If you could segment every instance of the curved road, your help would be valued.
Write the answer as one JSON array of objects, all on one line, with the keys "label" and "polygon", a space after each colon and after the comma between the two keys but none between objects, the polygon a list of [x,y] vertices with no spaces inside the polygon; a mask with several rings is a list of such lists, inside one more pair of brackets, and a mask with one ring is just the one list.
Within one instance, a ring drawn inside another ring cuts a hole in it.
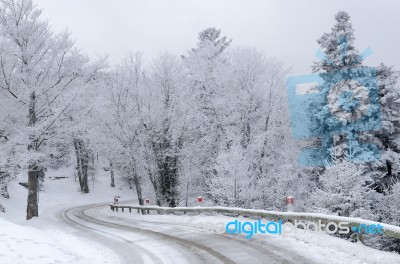
[{"label": "curved road", "polygon": [[131,264],[150,263],[165,264],[169,263],[178,264],[189,263],[193,264],[200,263],[275,263],[279,264],[284,263],[314,263],[304,257],[278,247],[271,242],[247,240],[241,237],[206,233],[196,229],[190,229],[185,225],[174,223],[164,223],[148,221],[127,219],[118,214],[111,216],[106,215],[101,212],[108,205],[102,204],[95,204],[71,208],[61,213],[59,217],[77,231],[77,235],[88,237],[112,250],[119,256],[121,263]]}]

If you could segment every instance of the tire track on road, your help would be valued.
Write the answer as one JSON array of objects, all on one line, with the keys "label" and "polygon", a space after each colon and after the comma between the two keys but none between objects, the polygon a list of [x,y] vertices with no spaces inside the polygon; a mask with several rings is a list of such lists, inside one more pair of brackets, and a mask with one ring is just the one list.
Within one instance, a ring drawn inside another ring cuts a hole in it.
[{"label": "tire track on road", "polygon": [[[88,215],[84,212],[88,210],[104,206],[104,204],[84,206],[70,209],[64,212],[65,218],[83,227],[91,229],[97,232],[105,233],[109,236],[112,236],[127,243],[131,243],[139,248],[144,250],[145,254],[149,256],[153,260],[159,261],[157,263],[162,263],[161,259],[151,252],[134,242],[113,234],[96,229],[77,222],[69,217],[67,213],[74,212],[74,216],[83,221],[120,230],[125,230],[143,235],[147,237],[158,238],[157,241],[161,240],[178,244],[181,248],[185,249],[196,256],[201,262],[199,263],[224,263],[231,264],[236,262],[218,252],[204,245],[196,243],[192,241],[172,236],[162,233],[146,229],[137,228],[130,226],[113,223],[101,220]],[[189,262],[193,262],[192,258]]]},{"label": "tire track on road", "polygon": [[[132,241],[111,233],[88,226],[78,222],[73,219],[67,214],[72,213],[76,217],[80,219],[86,221],[77,215],[81,213],[79,211],[77,212],[75,211],[83,207],[76,207],[78,208],[67,209],[63,214],[63,218],[74,224],[70,226],[76,227],[73,225],[78,225],[80,228],[92,230],[96,233],[101,233],[104,237],[108,238],[112,238],[116,240],[121,241],[130,245],[134,245],[140,252],[145,255],[155,264],[163,264],[163,261],[159,258],[153,253],[141,246]],[[120,256],[122,261],[127,264],[131,264],[133,259],[137,258],[137,255],[133,255],[132,250],[123,246],[124,245],[118,245],[117,247],[113,246],[113,250],[118,252]],[[110,246],[110,243],[103,242],[104,245]],[[82,206],[86,208],[88,206]]]}]

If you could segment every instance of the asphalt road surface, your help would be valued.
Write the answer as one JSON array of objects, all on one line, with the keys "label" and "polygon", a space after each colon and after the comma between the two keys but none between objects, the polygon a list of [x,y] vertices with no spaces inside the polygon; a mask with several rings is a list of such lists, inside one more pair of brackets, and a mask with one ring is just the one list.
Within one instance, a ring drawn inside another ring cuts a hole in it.
[{"label": "asphalt road surface", "polygon": [[248,263],[255,264],[259,263],[278,264],[286,263],[307,264],[312,264],[312,261],[287,249],[278,247],[271,242],[247,240],[243,237],[222,234],[208,233],[195,229],[191,229],[181,223],[168,223],[152,222],[149,216],[149,221],[135,220],[124,218],[123,214],[107,215],[101,212],[109,205],[101,204],[95,204],[72,208],[59,213],[59,218],[70,226],[71,230],[76,235],[91,239],[116,252],[122,264],[161,263],[181,264],[188,263],[192,264],[203,263]]}]

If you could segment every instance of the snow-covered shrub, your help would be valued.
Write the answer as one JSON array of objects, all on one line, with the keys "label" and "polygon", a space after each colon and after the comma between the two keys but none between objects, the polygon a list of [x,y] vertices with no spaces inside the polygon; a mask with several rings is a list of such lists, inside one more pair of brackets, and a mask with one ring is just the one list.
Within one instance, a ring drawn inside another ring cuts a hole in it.
[{"label": "snow-covered shrub", "polygon": [[372,191],[366,184],[366,179],[364,175],[364,169],[361,164],[357,164],[346,159],[334,159],[331,165],[326,167],[326,171],[319,176],[319,187],[312,195],[311,200],[316,210],[320,212],[336,214],[340,216],[351,217],[361,217],[372,220],[375,218],[371,212],[372,200]]},{"label": "snow-covered shrub", "polygon": [[[373,192],[373,211],[377,218],[376,221],[390,224],[400,226],[400,206],[399,202],[400,198],[400,183],[396,183],[384,192],[382,193],[377,192]],[[400,239],[391,238],[380,236],[369,235],[364,238],[365,244],[374,248],[386,251],[391,251],[400,252]]]},{"label": "snow-covered shrub", "polygon": [[392,186],[386,193],[382,194],[377,193],[374,211],[379,216],[379,220],[386,223],[399,226],[400,224],[400,183],[398,182]]},{"label": "snow-covered shrub", "polygon": [[221,151],[217,158],[215,169],[216,173],[214,177],[211,178],[208,184],[209,188],[208,194],[212,197],[215,202],[221,205],[239,207],[245,207],[249,205],[250,201],[250,195],[253,189],[254,191],[254,182],[252,179],[252,175],[250,165],[245,155],[244,151],[240,145],[233,145],[230,150]]}]

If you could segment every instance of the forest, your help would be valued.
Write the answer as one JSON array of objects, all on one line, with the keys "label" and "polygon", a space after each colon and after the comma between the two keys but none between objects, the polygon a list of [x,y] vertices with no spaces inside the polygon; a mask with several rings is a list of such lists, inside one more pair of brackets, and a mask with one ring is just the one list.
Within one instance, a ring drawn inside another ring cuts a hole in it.
[{"label": "forest", "polygon": [[[43,18],[41,9],[29,0],[0,0],[0,193],[5,199],[14,195],[7,188],[11,181],[23,181],[28,189],[26,220],[39,216],[37,195],[46,170],[74,166],[80,192],[88,194],[91,190],[89,182],[93,174],[93,163],[100,158],[107,161],[106,166],[110,174],[110,186],[123,185],[131,189],[141,205],[148,196],[159,206],[191,206],[196,204],[195,196],[204,196],[205,204],[212,205],[285,211],[284,197],[290,195],[296,198],[295,210],[301,212],[319,212],[341,216],[358,217],[400,226],[400,184],[398,180],[400,176],[400,96],[399,73],[390,65],[364,65],[362,55],[354,45],[356,35],[349,13],[339,11],[332,20],[332,28],[316,40],[325,56],[310,65],[310,71],[322,77],[324,83],[311,88],[318,90],[323,96],[310,101],[306,111],[310,120],[308,130],[320,136],[302,141],[293,137],[286,81],[291,75],[291,65],[258,48],[241,46],[216,27],[206,28],[198,33],[198,41],[191,50],[183,51],[178,55],[166,51],[152,61],[144,61],[141,51],[132,51],[117,65],[111,65],[106,56],[94,58],[82,53],[69,32],[53,32],[50,23]],[[377,108],[364,117],[363,124],[379,120],[379,129],[353,131],[358,143],[344,134],[336,134],[338,125],[351,123],[357,116],[366,113],[358,106],[366,102],[362,96],[371,92],[368,88],[357,86],[350,96],[357,97],[357,103],[353,104],[342,98],[340,87],[351,86],[347,79],[341,82],[338,89],[330,89],[339,81],[330,74],[340,72],[352,73],[369,67],[375,69],[365,78],[376,81]],[[315,166],[305,166],[298,160],[302,150],[321,146],[318,158],[324,162]],[[367,236],[365,242],[385,250],[400,250],[400,242],[394,239]],[[331,112],[341,110],[350,113],[337,122],[333,120]],[[360,155],[379,158],[357,159]],[[8,210],[0,204],[0,210],[6,214]]]}]

